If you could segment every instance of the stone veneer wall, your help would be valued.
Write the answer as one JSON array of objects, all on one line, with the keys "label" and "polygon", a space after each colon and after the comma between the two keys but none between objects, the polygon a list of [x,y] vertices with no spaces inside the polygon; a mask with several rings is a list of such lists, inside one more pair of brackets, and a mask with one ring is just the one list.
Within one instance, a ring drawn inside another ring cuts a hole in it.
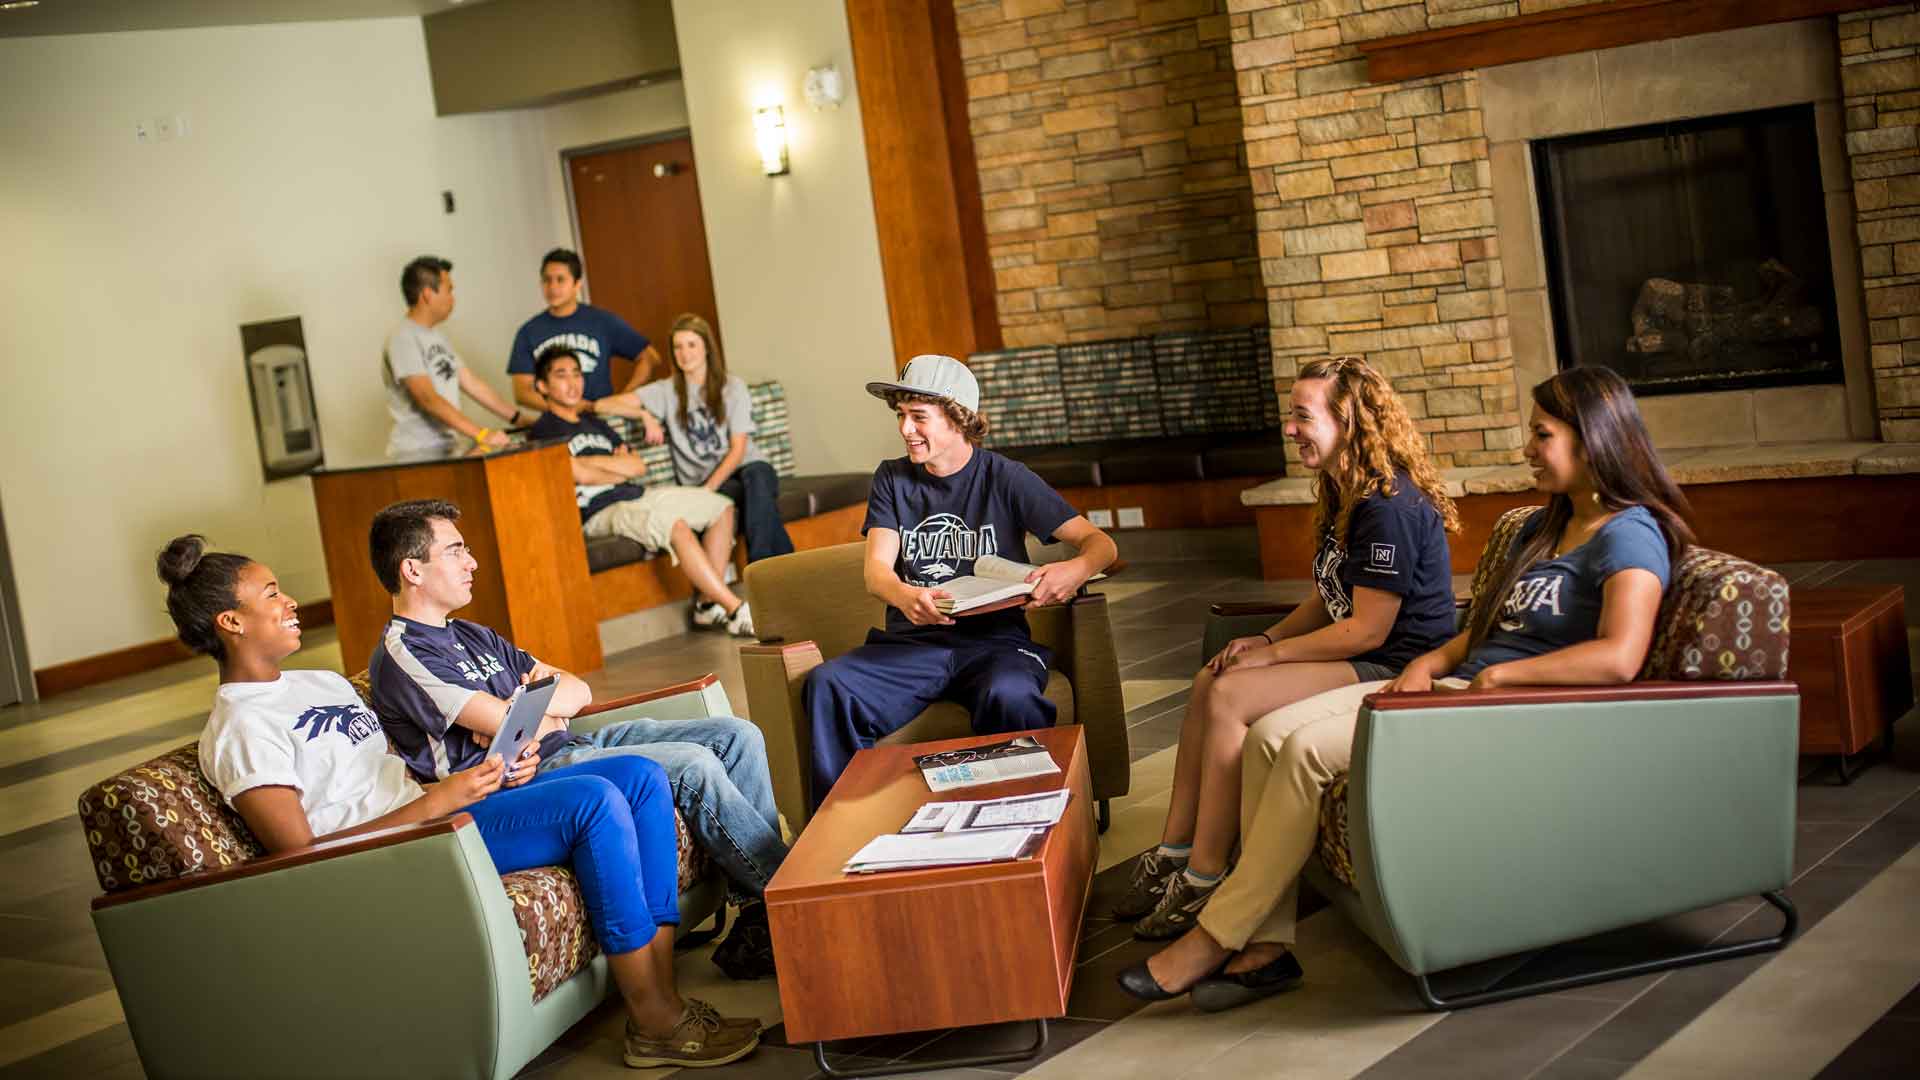
[{"label": "stone veneer wall", "polygon": [[1855,207],[1872,347],[1871,354],[1882,439],[1889,441],[1920,442],[1920,141],[1916,137],[1920,102],[1920,5],[1906,4],[1840,17],[1841,76],[1848,129],[1847,144],[1855,188]]},{"label": "stone veneer wall", "polygon": [[[1240,85],[1279,391],[1285,394],[1301,358],[1356,352],[1390,375],[1444,467],[1518,463],[1523,424],[1515,381],[1477,76],[1469,73],[1380,85],[1369,84],[1355,43],[1429,28],[1429,2],[1382,7],[1372,0],[1234,0],[1231,30]],[[1514,14],[1511,4],[1464,7],[1449,0],[1429,0],[1433,8],[1456,22]]]},{"label": "stone veneer wall", "polygon": [[1007,347],[1085,341],[1149,333],[1249,325],[1264,321],[1266,306],[1254,237],[1253,209],[1223,0],[958,0],[955,7],[1001,325]]}]

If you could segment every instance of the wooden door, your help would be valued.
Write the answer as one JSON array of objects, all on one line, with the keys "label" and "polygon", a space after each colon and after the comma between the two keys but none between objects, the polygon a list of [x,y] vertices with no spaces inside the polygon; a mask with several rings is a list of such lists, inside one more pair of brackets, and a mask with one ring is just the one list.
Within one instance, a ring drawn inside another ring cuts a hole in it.
[{"label": "wooden door", "polygon": [[[591,303],[621,315],[653,342],[666,365],[650,376],[657,379],[671,372],[670,328],[675,317],[689,311],[709,319],[719,334],[711,271],[690,138],[684,137],[571,157],[568,164]],[[623,386],[631,368],[617,363],[613,372],[614,386]]]}]

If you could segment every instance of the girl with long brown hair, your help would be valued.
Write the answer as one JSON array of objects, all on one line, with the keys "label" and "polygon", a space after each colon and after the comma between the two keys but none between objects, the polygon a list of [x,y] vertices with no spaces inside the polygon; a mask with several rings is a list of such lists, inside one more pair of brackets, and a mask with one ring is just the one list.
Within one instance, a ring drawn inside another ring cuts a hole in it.
[{"label": "girl with long brown hair", "polygon": [[1385,377],[1356,356],[1311,361],[1301,369],[1291,390],[1285,433],[1299,447],[1302,464],[1316,473],[1315,533],[1321,542],[1311,568],[1316,594],[1262,634],[1233,640],[1197,674],[1182,727],[1172,796],[1160,846],[1142,855],[1115,916],[1138,920],[1135,936],[1153,940],[1175,937],[1189,929],[1223,875],[1239,832],[1241,756],[1250,725],[1266,713],[1313,695],[1358,682],[1391,678],[1412,658],[1444,641],[1455,627],[1447,533],[1458,528],[1458,518],[1412,419]]},{"label": "girl with long brown hair", "polygon": [[1357,711],[1367,694],[1384,691],[1479,690],[1516,685],[1615,684],[1632,680],[1643,665],[1672,565],[1692,541],[1685,499],[1660,464],[1628,387],[1618,375],[1604,368],[1575,368],[1535,386],[1525,457],[1549,503],[1516,534],[1509,567],[1465,630],[1408,664],[1396,679],[1359,682],[1276,710],[1254,723],[1242,779],[1246,817],[1242,858],[1187,934],[1152,958],[1121,973],[1121,986],[1138,996],[1157,1001],[1191,989],[1196,1006],[1209,1010],[1231,1007],[1284,989],[1302,976],[1289,947],[1294,938],[1297,879],[1313,849],[1322,791],[1350,763]]},{"label": "girl with long brown hair", "polygon": [[[678,316],[669,335],[674,364],[672,377],[647,384],[638,392],[642,406],[665,425],[664,438],[671,450],[677,484],[699,486],[729,497],[736,506],[749,562],[794,551],[778,511],[778,476],[753,441],[755,431],[749,390],[743,379],[729,374],[708,320],[691,313]],[[711,613],[696,605],[694,617],[697,626],[721,621],[702,617]]]}]

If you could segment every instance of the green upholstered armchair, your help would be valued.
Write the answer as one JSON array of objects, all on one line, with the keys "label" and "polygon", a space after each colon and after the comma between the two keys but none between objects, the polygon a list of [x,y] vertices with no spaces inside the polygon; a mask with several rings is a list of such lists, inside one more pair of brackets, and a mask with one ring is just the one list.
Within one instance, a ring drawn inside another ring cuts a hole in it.
[{"label": "green upholstered armchair", "polygon": [[[610,982],[572,873],[556,866],[499,875],[470,817],[464,813],[269,856],[201,773],[192,743],[95,784],[79,798],[79,814],[103,889],[92,913],[142,1065],[152,1077],[448,1076],[509,1078],[606,997]],[[684,719],[731,713],[723,688],[712,674],[699,681],[607,702],[582,713],[577,731],[628,718]],[[723,883],[681,824],[681,933],[721,910]]]},{"label": "green upholstered armchair", "polygon": [[[1797,917],[1782,892],[1791,878],[1795,831],[1798,691],[1786,678],[1789,589],[1778,573],[1707,549],[1694,547],[1678,563],[1664,598],[1652,647],[1637,681],[1622,686],[1517,688],[1479,693],[1376,694],[1366,699],[1358,718],[1350,773],[1333,782],[1322,802],[1320,840],[1305,875],[1415,979],[1431,1009],[1469,1006],[1781,947],[1791,938]],[[1690,950],[1642,963],[1440,998],[1428,978],[1434,973],[1756,894],[1781,909],[1786,926],[1775,936]],[[1499,601],[1485,594],[1500,580],[1512,537],[1537,507],[1512,510],[1498,522],[1474,578],[1474,604]],[[1209,657],[1230,638],[1263,630],[1280,612],[1216,604],[1202,652]]]},{"label": "green upholstered armchair", "polygon": [[[751,719],[764,733],[778,807],[797,834],[809,816],[808,781],[812,739],[801,704],[801,687],[812,668],[864,642],[868,629],[884,625],[884,606],[866,592],[863,577],[864,544],[853,542],[749,563],[745,574],[761,644],[741,648],[741,659]],[[1044,691],[1058,708],[1056,724],[1083,724],[1093,789],[1103,829],[1109,800],[1127,793],[1130,781],[1130,755],[1120,677],[1104,595],[1082,594],[1068,603],[1028,611],[1032,638],[1052,651],[1055,662]],[[909,743],[971,735],[970,717],[957,703],[937,702],[882,742]]]}]

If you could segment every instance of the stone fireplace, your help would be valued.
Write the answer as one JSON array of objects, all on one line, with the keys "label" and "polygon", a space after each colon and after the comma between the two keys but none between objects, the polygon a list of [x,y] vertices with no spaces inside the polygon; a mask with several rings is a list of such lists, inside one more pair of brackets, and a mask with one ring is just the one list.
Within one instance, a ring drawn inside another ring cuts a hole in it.
[{"label": "stone fireplace", "polygon": [[[1711,450],[1793,443],[1920,441],[1920,44],[1920,10],[1905,4],[1787,22],[1739,28],[1735,7],[1645,1],[1621,6],[1584,0],[1235,0],[1228,6],[1279,391],[1284,393],[1300,361],[1329,352],[1359,352],[1391,375],[1444,467],[1516,464],[1528,387],[1597,350],[1635,363],[1644,412],[1662,448]],[[1576,148],[1651,130],[1682,144],[1672,168],[1695,175],[1668,193],[1794,219],[1793,226],[1730,239],[1713,212],[1681,250],[1656,251],[1606,285],[1601,327],[1583,336],[1579,304],[1554,292],[1578,292],[1591,268],[1554,247],[1568,240],[1559,217],[1545,229],[1540,172],[1555,146]],[[1736,192],[1756,155],[1785,154],[1796,168]],[[1760,113],[1786,126],[1724,138],[1709,133],[1726,119]],[[1719,381],[1693,379],[1688,361],[1725,361]],[[1595,42],[1584,51],[1546,55],[1574,40]]]},{"label": "stone fireplace", "polygon": [[[1492,163],[1492,198],[1505,262],[1517,381],[1525,387],[1572,362],[1615,366],[1632,381],[1658,445],[1673,448],[1873,439],[1876,416],[1839,71],[1840,53],[1835,20],[1811,19],[1550,58],[1480,71],[1483,112]],[[1611,231],[1600,217],[1621,216]]]}]

